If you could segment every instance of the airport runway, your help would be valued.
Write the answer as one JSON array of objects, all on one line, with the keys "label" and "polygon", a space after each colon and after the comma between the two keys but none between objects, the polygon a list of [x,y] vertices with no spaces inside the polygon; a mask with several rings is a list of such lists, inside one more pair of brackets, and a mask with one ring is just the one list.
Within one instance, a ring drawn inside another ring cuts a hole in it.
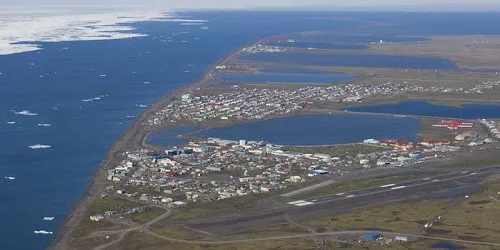
[{"label": "airport runway", "polygon": [[438,182],[443,182],[460,179],[476,175],[482,175],[498,171],[500,170],[500,166],[494,166],[470,171],[463,171],[437,176],[418,179],[403,182],[395,183],[372,187],[364,189],[351,191],[343,193],[339,193],[326,196],[319,197],[301,200],[288,201],[287,204],[297,206],[307,206],[341,200],[352,198],[358,196],[364,196],[376,194],[378,193],[389,192],[400,189],[410,189],[415,187]]},{"label": "airport runway", "polygon": [[390,184],[325,196],[301,200],[285,200],[283,208],[254,211],[247,211],[235,214],[226,214],[216,218],[196,219],[188,221],[183,221],[190,227],[215,233],[228,234],[243,232],[253,227],[268,225],[274,223],[286,222],[284,215],[288,214],[291,219],[298,220],[321,216],[326,216],[366,206],[391,203],[407,200],[428,198],[432,194],[464,187],[476,185],[488,175],[496,172],[500,172],[500,166],[495,166],[486,168],[471,170],[465,170],[443,175]]}]

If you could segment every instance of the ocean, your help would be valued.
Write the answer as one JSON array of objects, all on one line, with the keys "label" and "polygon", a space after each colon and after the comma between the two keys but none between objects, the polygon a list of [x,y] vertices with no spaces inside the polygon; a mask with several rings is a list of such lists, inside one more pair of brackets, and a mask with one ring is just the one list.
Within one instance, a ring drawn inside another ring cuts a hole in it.
[{"label": "ocean", "polygon": [[[142,33],[149,36],[123,40],[44,43],[42,51],[0,56],[0,184],[0,237],[2,249],[44,249],[56,235],[33,234],[33,230],[57,231],[69,209],[78,200],[90,178],[110,146],[143,108],[162,97],[165,93],[200,78],[206,68],[226,54],[247,43],[269,36],[309,30],[334,30],[338,32],[369,32],[386,36],[397,34],[435,34],[498,33],[497,25],[500,16],[493,14],[466,14],[467,19],[458,14],[427,13],[423,14],[360,13],[322,12],[194,12],[182,14],[195,19],[206,19],[209,29],[169,22],[144,22],[133,25]],[[398,22],[397,27],[360,27],[360,21],[348,21],[334,17],[351,17],[355,19]],[[47,216],[56,218],[50,222],[42,219]]]}]

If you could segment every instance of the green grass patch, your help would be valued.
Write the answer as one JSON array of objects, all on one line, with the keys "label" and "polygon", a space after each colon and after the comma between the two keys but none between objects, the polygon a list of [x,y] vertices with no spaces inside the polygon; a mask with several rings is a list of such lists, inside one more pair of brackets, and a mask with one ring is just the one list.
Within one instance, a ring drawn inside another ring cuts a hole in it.
[{"label": "green grass patch", "polygon": [[126,217],[127,218],[128,218],[134,222],[139,224],[143,224],[148,222],[156,218],[165,213],[166,213],[166,210],[160,208],[154,207],[150,207],[152,208],[145,208],[143,211],[133,215]]},{"label": "green grass patch", "polygon": [[257,194],[250,194],[245,196],[241,196],[205,203],[193,203],[189,204],[185,207],[181,208],[173,214],[170,218],[176,220],[180,220],[197,218],[205,216],[210,216],[223,213],[237,212],[241,210],[247,210],[252,208],[257,205],[258,206],[259,202],[264,200],[272,196],[281,194],[285,192],[285,190],[280,190],[267,193]]},{"label": "green grass patch", "polygon": [[161,235],[176,239],[189,240],[198,240],[203,239],[199,234],[189,231],[170,226],[157,226],[152,228],[153,231]]},{"label": "green grass patch", "polygon": [[420,131],[417,135],[418,138],[424,141],[435,140],[444,140],[451,141],[455,139],[456,133],[453,131],[446,128],[441,128],[433,127],[432,125],[443,119],[440,118],[439,118],[420,117],[420,121],[421,127]]},{"label": "green grass patch", "polygon": [[110,229],[111,228],[115,229],[116,225],[108,221],[104,220],[97,222],[91,221],[89,218],[90,215],[98,214],[102,214],[106,211],[118,211],[135,208],[142,205],[139,203],[112,196],[109,196],[104,198],[96,197],[88,208],[85,214],[80,221],[74,230],[74,235],[78,237],[83,236],[93,231]]}]

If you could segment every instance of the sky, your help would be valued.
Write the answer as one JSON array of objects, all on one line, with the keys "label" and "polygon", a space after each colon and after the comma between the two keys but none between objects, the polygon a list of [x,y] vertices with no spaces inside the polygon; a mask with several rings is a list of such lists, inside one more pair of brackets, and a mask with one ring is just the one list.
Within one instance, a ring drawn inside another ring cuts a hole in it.
[{"label": "sky", "polygon": [[278,8],[284,8],[288,9],[293,8],[307,7],[311,9],[354,10],[436,10],[444,11],[475,10],[491,10],[500,11],[500,0],[42,0],[0,0],[0,9],[10,8],[18,6],[30,8],[62,6],[79,7],[126,7],[135,6],[144,8],[181,9],[221,9]]}]

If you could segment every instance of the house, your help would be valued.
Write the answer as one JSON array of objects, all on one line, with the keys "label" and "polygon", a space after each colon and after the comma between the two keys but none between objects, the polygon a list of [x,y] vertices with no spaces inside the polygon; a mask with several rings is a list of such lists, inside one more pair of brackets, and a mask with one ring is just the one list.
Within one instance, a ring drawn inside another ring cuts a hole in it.
[{"label": "house", "polygon": [[317,169],[318,170],[313,170],[312,173],[314,175],[320,175],[329,174],[329,171]]},{"label": "house", "polygon": [[405,242],[409,241],[409,240],[408,236],[400,235],[396,235],[394,240],[396,241]]},{"label": "house", "polygon": [[382,238],[382,234],[378,232],[370,232],[372,233],[368,233],[364,235],[363,236],[363,240],[368,241],[373,241],[378,240]]}]

